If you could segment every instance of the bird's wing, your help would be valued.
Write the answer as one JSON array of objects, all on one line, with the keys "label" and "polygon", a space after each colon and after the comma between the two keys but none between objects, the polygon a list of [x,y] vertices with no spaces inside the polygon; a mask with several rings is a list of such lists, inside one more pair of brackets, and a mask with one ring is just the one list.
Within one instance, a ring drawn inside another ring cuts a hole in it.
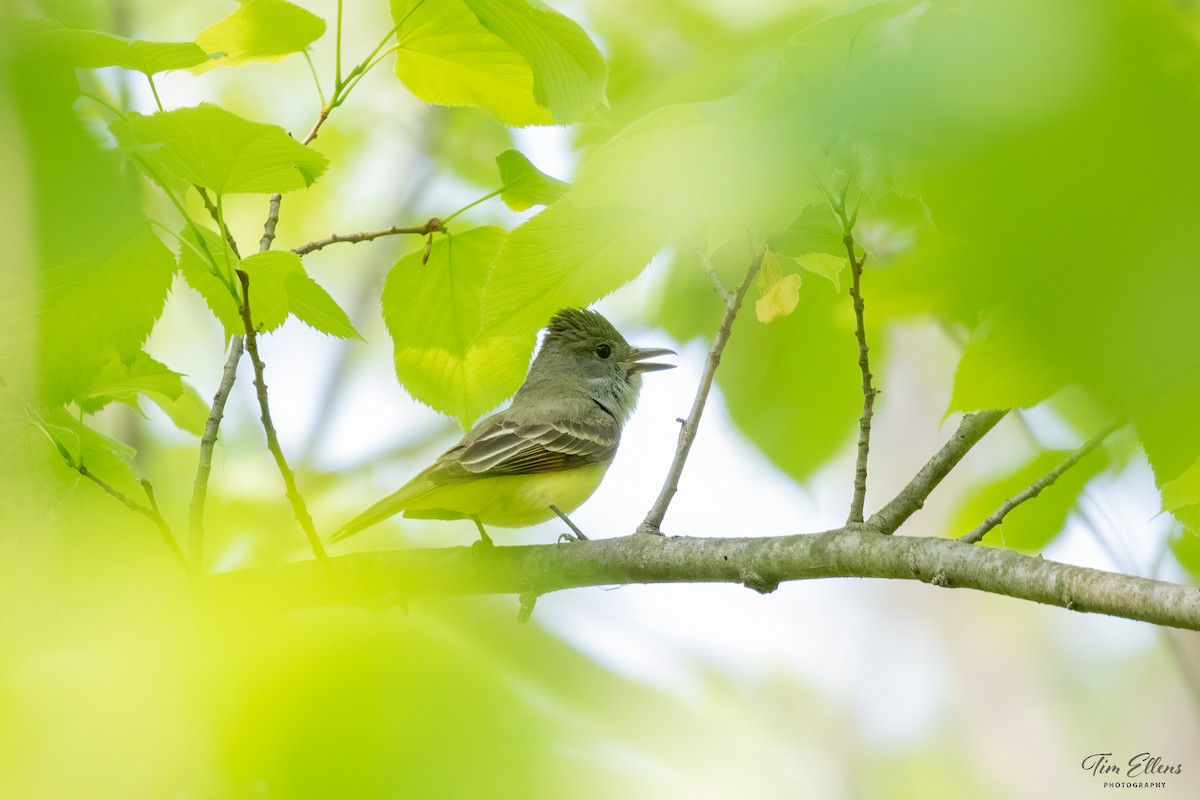
[{"label": "bird's wing", "polygon": [[543,473],[569,469],[607,461],[613,457],[619,441],[620,426],[610,414],[597,407],[596,413],[577,418],[563,418],[535,421],[519,421],[500,415],[484,423],[455,455],[458,465],[472,474],[507,475]]}]

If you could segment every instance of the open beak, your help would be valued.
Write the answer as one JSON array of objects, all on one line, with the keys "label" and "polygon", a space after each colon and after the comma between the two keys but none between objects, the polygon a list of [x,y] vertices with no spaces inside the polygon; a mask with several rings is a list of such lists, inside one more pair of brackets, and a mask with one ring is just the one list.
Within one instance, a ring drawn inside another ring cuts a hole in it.
[{"label": "open beak", "polygon": [[647,362],[646,359],[667,355],[675,355],[675,351],[665,348],[633,348],[628,356],[629,368],[630,372],[637,373],[657,371],[673,368],[677,365],[670,364]]}]

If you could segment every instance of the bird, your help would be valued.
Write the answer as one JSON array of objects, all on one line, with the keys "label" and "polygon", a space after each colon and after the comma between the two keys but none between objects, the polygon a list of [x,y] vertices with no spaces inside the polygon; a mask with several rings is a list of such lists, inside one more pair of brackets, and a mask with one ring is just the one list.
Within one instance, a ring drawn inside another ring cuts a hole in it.
[{"label": "bird", "polygon": [[328,540],[332,544],[400,513],[409,518],[449,520],[471,519],[481,536],[476,545],[493,545],[484,525],[507,528],[526,527],[559,516],[576,535],[563,534],[569,539],[587,539],[567,515],[588,499],[600,485],[617,451],[623,428],[635,409],[645,373],[674,368],[673,364],[655,362],[648,359],[675,354],[670,348],[634,348],[603,315],[591,309],[563,308],[551,317],[540,349],[509,407],[485,418],[433,463],[401,487],[343,525]]}]

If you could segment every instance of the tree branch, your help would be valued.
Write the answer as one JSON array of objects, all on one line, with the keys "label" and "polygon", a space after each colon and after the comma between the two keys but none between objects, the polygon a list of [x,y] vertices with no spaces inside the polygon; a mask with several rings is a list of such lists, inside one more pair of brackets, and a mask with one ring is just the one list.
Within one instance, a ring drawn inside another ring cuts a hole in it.
[{"label": "tree branch", "polygon": [[209,585],[218,597],[236,604],[264,600],[305,607],[439,595],[516,594],[527,598],[569,588],[642,583],[735,583],[766,593],[785,581],[837,577],[885,578],[920,581],[944,588],[969,588],[1082,612],[1098,613],[1200,631],[1200,592],[1198,588],[1069,565],[995,548],[979,548],[954,540],[929,537],[888,537],[857,526],[822,533],[759,538],[703,538],[636,535],[561,545],[497,547],[481,558],[469,547],[389,551],[338,556],[328,561],[333,573],[346,580],[331,581],[314,562],[296,562],[273,568],[238,571],[215,576]]},{"label": "tree branch", "polygon": [[1028,487],[1011,498],[1006,499],[997,510],[990,515],[977,527],[961,537],[960,541],[969,544],[978,543],[991,530],[1002,523],[1007,514],[1019,505],[1034,498],[1051,485],[1064,473],[1094,450],[1115,430],[1117,426],[1110,426],[1099,433],[1074,452],[1055,468]]},{"label": "tree branch", "polygon": [[236,378],[237,367],[243,352],[243,338],[235,335],[230,342],[230,351],[223,369],[222,377],[212,403],[200,444],[199,459],[189,510],[189,552],[190,562],[198,574],[203,573],[203,522],[209,476],[211,471],[212,455],[217,439],[226,404]]},{"label": "tree branch", "polygon": [[281,198],[281,194],[276,193],[271,195],[269,202],[269,210],[268,215],[264,223],[264,233],[260,240],[260,253],[270,249],[275,238],[280,208]]},{"label": "tree branch", "polygon": [[1008,410],[978,412],[965,416],[951,438],[920,470],[900,493],[869,519],[867,524],[881,533],[893,534],[904,521],[923,506],[925,501],[936,487],[975,444],[1002,419]]},{"label": "tree branch", "polygon": [[384,230],[346,234],[333,234],[323,239],[312,241],[293,249],[292,252],[302,256],[336,243],[358,243],[394,235],[425,235],[442,230],[440,218],[431,218],[424,225],[405,227],[394,226]]},{"label": "tree branch", "polygon": [[148,481],[142,481],[150,506],[143,506],[108,483],[94,473],[83,464],[79,464],[76,468],[80,475],[90,480],[131,510],[146,517],[157,526],[164,542],[186,571],[190,571],[189,562],[183,553],[168,524],[162,515],[154,498],[153,490]]},{"label": "tree branch", "polygon": [[677,491],[679,481],[702,415],[715,373],[730,335],[732,326],[748,289],[761,265],[765,249],[753,257],[745,277],[734,293],[726,296],[725,311],[720,325],[710,348],[691,410],[687,418],[682,422],[675,455],[659,495],[638,529],[639,533],[659,533],[667,510],[673,497]]},{"label": "tree branch", "polygon": [[847,524],[859,523],[863,521],[867,483],[867,467],[874,400],[879,391],[873,387],[869,361],[869,349],[866,338],[864,313],[865,305],[861,291],[861,276],[866,257],[865,251],[861,259],[856,256],[854,238],[848,231],[842,238],[851,264],[852,281],[850,289],[856,320],[856,335],[858,347],[858,362],[862,377],[863,409],[860,417],[854,488]]},{"label": "tree branch", "polygon": [[240,310],[245,330],[245,343],[254,369],[256,391],[268,447],[284,480],[287,497],[317,559],[325,563],[328,559],[304,500],[297,487],[294,474],[288,465],[279,443],[270,412],[265,377],[265,365],[259,355],[257,345],[257,333],[252,321],[250,306],[250,285],[248,273],[239,269],[237,273],[242,289],[242,302]]}]

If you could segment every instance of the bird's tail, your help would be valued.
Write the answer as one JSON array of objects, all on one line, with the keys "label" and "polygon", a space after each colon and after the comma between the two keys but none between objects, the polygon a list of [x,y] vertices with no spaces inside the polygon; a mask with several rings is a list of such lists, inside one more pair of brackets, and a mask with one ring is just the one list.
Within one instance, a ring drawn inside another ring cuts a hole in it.
[{"label": "bird's tail", "polygon": [[405,506],[415,498],[428,491],[428,487],[420,485],[415,481],[379,501],[349,521],[328,538],[327,542],[332,544],[383,521],[405,510]]}]

